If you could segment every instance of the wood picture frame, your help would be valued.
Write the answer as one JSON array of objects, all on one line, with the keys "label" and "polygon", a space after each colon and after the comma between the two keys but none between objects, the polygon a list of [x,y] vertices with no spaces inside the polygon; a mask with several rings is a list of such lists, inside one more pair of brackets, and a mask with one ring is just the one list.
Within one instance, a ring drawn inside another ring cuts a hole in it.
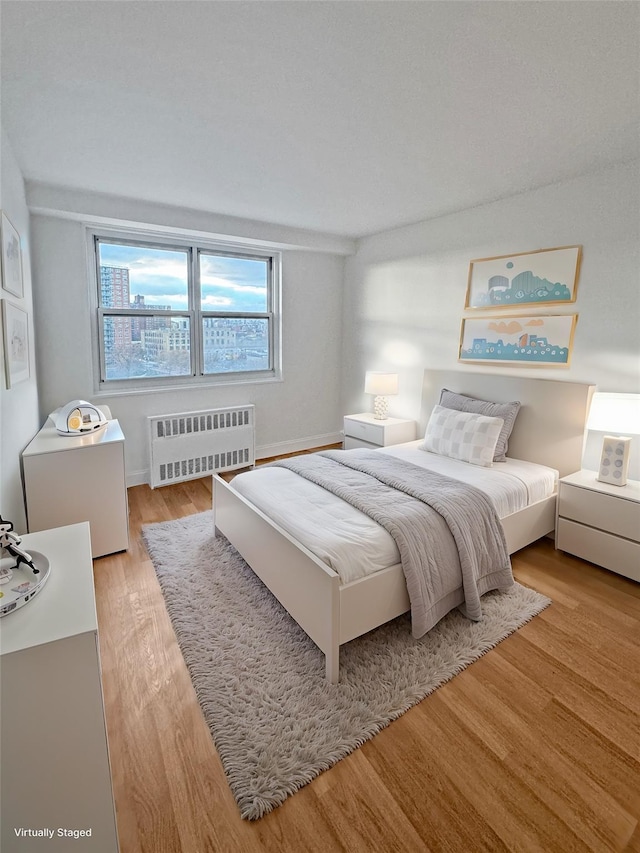
[{"label": "wood picture frame", "polygon": [[575,245],[473,260],[470,263],[465,305],[465,309],[517,309],[523,307],[545,307],[551,305],[571,304],[575,302],[583,247]]},{"label": "wood picture frame", "polygon": [[20,235],[11,222],[4,211],[2,211],[0,227],[1,245],[2,288],[7,292],[21,299],[24,293],[23,286],[22,256],[21,251]]},{"label": "wood picture frame", "polygon": [[568,367],[570,363],[575,328],[578,315],[523,315],[463,317],[461,329],[458,361],[473,363],[545,367]]}]

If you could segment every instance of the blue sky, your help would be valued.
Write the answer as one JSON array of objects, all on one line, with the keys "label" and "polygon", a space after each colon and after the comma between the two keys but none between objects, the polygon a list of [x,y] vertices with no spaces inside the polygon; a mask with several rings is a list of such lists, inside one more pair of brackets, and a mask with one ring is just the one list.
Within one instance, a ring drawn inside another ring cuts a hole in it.
[{"label": "blue sky", "polygon": [[[187,309],[187,253],[183,252],[134,246],[100,243],[100,265],[129,268],[130,293],[132,301],[136,294],[144,295],[146,306],[169,305],[173,310]],[[267,311],[267,265],[265,261],[242,258],[232,258],[201,254],[201,289],[203,310]]]}]

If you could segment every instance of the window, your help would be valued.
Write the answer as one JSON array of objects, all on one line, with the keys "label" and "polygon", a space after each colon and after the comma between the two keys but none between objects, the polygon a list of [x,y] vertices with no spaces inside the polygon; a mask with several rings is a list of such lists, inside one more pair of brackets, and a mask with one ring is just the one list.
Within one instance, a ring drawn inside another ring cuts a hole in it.
[{"label": "window", "polygon": [[279,331],[279,254],[244,249],[240,251],[219,245],[125,239],[94,234],[97,288],[97,320],[100,375],[100,387],[121,388],[274,378],[279,375],[278,351]]}]

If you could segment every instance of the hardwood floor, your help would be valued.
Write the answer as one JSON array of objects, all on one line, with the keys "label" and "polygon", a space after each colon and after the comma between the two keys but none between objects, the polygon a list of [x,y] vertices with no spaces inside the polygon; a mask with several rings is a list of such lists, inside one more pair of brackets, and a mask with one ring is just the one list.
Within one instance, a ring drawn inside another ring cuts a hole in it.
[{"label": "hardwood floor", "polygon": [[556,551],[548,539],[528,547],[512,558],[517,580],[553,598],[553,605],[501,644],[261,821],[241,821],[171,628],[154,572],[141,539],[141,526],[211,508],[210,479],[151,490],[146,485],[129,489],[131,550],[94,561],[105,700],[121,853],[247,853],[265,851],[300,853],[446,851],[470,853],[477,851],[627,851],[640,852],[640,585]]}]

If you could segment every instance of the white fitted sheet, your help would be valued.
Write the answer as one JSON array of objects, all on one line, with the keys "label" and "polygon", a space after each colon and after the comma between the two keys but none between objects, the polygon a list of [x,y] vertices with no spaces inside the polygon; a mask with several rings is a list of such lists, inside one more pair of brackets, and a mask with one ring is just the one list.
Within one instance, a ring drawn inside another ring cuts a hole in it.
[{"label": "white fitted sheet", "polygon": [[[387,531],[366,515],[326,490],[285,468],[265,466],[237,475],[232,482],[232,487],[261,510],[339,574],[344,584],[398,563],[400,559],[395,542]],[[377,450],[425,468],[447,475],[476,487],[486,493],[496,508],[499,517],[503,518],[553,494],[556,487],[558,472],[550,468],[525,461],[510,459],[486,469],[419,449],[422,440]]]}]

